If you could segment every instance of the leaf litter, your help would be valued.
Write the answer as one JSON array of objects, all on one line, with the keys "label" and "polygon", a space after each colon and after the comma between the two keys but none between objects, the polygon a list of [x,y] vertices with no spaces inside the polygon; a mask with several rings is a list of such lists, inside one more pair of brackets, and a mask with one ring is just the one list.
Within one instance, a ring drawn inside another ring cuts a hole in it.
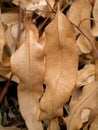
[{"label": "leaf litter", "polygon": [[98,130],[98,103],[97,98],[98,92],[98,60],[98,32],[97,28],[98,24],[98,0],[73,0],[28,0],[1,0],[0,5],[1,5],[0,22],[0,85],[0,102],[1,100],[0,109],[0,130],[18,130],[22,129],[35,130],[82,130]]}]

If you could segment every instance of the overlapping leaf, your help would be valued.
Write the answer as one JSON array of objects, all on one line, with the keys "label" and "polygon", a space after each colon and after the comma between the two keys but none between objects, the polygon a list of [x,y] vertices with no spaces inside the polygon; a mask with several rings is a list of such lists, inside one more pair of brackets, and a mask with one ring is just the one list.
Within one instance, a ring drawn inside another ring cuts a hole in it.
[{"label": "overlapping leaf", "polygon": [[41,45],[37,42],[35,36],[38,35],[33,33],[37,32],[35,26],[30,24],[31,25],[30,27],[27,23],[27,36],[25,41],[17,51],[12,55],[11,60],[11,65],[12,71],[20,80],[18,92],[18,95],[20,107],[21,112],[25,120],[29,130],[34,130],[39,129],[37,130],[42,130],[42,127],[41,122],[38,121],[38,117],[39,109],[38,105],[40,97],[41,97],[43,90],[43,86],[42,88],[43,83],[44,73],[44,53]]},{"label": "overlapping leaf", "polygon": [[[78,26],[80,22],[86,18],[90,18],[91,13],[92,9],[92,7],[89,1],[81,0],[76,0],[73,2],[68,14],[69,19]],[[77,43],[82,53],[88,53],[92,51],[92,47],[91,45],[83,35],[80,35],[77,40]],[[85,21],[81,23],[80,27],[82,31],[86,34],[91,41],[94,42],[94,38],[91,32],[90,24],[90,20],[85,20]],[[78,35],[80,33],[76,28],[76,35]]]},{"label": "overlapping leaf", "polygon": [[[40,107],[41,111],[39,119],[41,120],[46,119],[52,119],[57,116],[61,116],[63,113],[63,105],[68,101],[70,96],[71,96],[76,80],[78,68],[78,51],[77,46],[75,42],[75,34],[74,30],[72,26],[64,15],[58,10],[56,15],[53,21],[46,27],[45,32],[46,36],[45,53],[45,76],[46,90],[42,98],[40,103]],[[74,78],[73,76],[74,74]]]},{"label": "overlapping leaf", "polygon": [[95,79],[95,65],[91,64],[86,65],[83,69],[82,68],[79,72],[78,70],[78,76],[76,84],[77,87],[83,86],[89,84],[89,83],[94,81]]},{"label": "overlapping leaf", "polygon": [[67,125],[67,129],[70,130],[80,130],[80,129],[82,126],[83,121],[81,117],[81,115],[83,111],[83,110],[87,109],[91,111],[92,110],[96,107],[98,95],[98,81],[94,81],[96,82],[93,82],[89,84],[83,88],[82,94],[80,98],[74,101],[74,99],[71,103],[70,101],[70,110],[69,117],[65,119],[65,121]]}]

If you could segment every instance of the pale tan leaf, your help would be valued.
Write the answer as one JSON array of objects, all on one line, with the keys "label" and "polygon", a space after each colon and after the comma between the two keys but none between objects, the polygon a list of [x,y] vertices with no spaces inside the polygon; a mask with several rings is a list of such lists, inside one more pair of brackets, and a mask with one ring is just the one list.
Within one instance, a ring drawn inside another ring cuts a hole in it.
[{"label": "pale tan leaf", "polygon": [[93,64],[90,64],[86,65],[83,67],[84,68],[78,71],[78,77],[76,82],[76,86],[79,87],[89,84],[89,83],[94,81],[95,79],[95,65]]},{"label": "pale tan leaf", "polygon": [[[38,121],[39,111],[39,104],[38,104],[40,96],[41,96],[42,92],[41,88],[40,87],[41,87],[43,86],[39,86],[39,88],[37,87],[35,90],[31,91],[33,90],[26,88],[28,87],[23,84],[21,82],[18,87],[18,97],[20,108],[21,113],[23,117],[28,128],[28,130],[33,130],[31,129],[36,130],[43,130],[42,125],[40,121]],[[31,87],[35,87],[37,86],[33,86]]]},{"label": "pale tan leaf", "polygon": [[1,22],[0,20],[0,64],[2,62],[3,50],[4,47],[6,42],[5,31]]},{"label": "pale tan leaf", "polygon": [[[90,18],[91,13],[92,9],[92,6],[89,1],[81,0],[75,0],[72,4],[72,5],[68,13],[68,17],[72,22],[78,26],[81,21],[86,18]],[[91,45],[86,38],[82,35],[80,35],[77,40],[77,44],[82,53],[86,53],[86,54],[92,51],[92,47]],[[94,42],[94,38],[91,32],[90,24],[90,20],[85,20],[85,21],[81,23],[80,27],[82,31],[86,34],[91,41]],[[75,28],[76,35],[78,35],[80,32]]]},{"label": "pale tan leaf", "polygon": [[54,20],[46,27],[45,32],[46,36],[45,53],[45,65],[46,69],[45,72],[45,76],[46,90],[42,98],[40,103],[40,107],[41,111],[39,119],[41,120],[46,119],[51,119],[57,116],[61,116],[63,113],[63,105],[68,101],[70,96],[71,96],[76,80],[78,68],[78,51],[77,46],[75,42],[75,39],[74,30],[72,26],[64,15],[58,10]]},{"label": "pale tan leaf", "polygon": [[98,59],[96,59],[95,62],[95,79],[98,80]]},{"label": "pale tan leaf", "polygon": [[92,29],[92,32],[94,36],[98,36],[98,21],[97,23],[98,17],[98,0],[95,0],[95,2],[93,10],[93,15],[95,19],[95,23]]},{"label": "pale tan leaf", "polygon": [[46,42],[46,36],[44,32],[40,38],[39,39],[38,41],[44,49]]},{"label": "pale tan leaf", "polygon": [[8,26],[14,24],[18,22],[18,11],[17,13],[15,12],[8,12],[4,13],[1,13],[1,20],[4,24]]},{"label": "pale tan leaf", "polygon": [[[39,10],[38,12],[35,12],[44,17],[48,16],[49,12],[46,11],[50,11],[48,10],[47,3],[46,3],[46,0],[29,0],[29,1],[28,0],[13,0],[12,2],[14,3],[15,5],[19,5],[19,2],[20,2],[20,5],[23,9],[26,9],[26,10],[32,10],[32,11]],[[40,10],[41,10],[41,11]],[[45,11],[44,10],[45,10]]]},{"label": "pale tan leaf", "polygon": [[[36,31],[31,29],[31,26],[35,26],[30,24],[29,23],[27,30],[27,36],[25,41],[21,46],[11,57],[11,64],[12,72],[20,79],[20,83],[18,89],[18,96],[20,108],[22,115],[26,122],[27,126],[29,130],[42,130],[42,126],[40,121],[38,121],[39,107],[39,100],[43,92],[43,88],[44,72],[44,52],[41,45],[37,42],[35,36],[34,32],[36,32]],[[32,29],[36,29],[35,27]]]},{"label": "pale tan leaf", "polygon": [[1,76],[5,76],[11,71],[10,66],[4,66],[0,64],[0,74]]},{"label": "pale tan leaf", "polygon": [[84,123],[88,121],[89,117],[91,111],[88,109],[84,109],[81,114],[81,119],[82,123]]},{"label": "pale tan leaf", "polygon": [[[67,6],[68,0],[59,0],[59,4],[60,8],[64,7],[66,4]],[[47,0],[51,7],[54,8],[54,6],[56,2],[55,0]],[[51,10],[51,9],[50,8],[50,10]]]},{"label": "pale tan leaf", "polygon": [[20,130],[20,129],[14,126],[10,127],[3,127],[1,124],[0,126],[0,130]]},{"label": "pale tan leaf", "polygon": [[97,130],[98,128],[98,115],[91,124],[89,130]]},{"label": "pale tan leaf", "polygon": [[47,130],[60,130],[59,121],[58,123],[58,118],[57,118],[53,120],[52,120]]},{"label": "pale tan leaf", "polygon": [[81,117],[81,113],[82,115],[83,110],[88,109],[91,111],[92,110],[96,107],[97,100],[98,96],[98,81],[94,81],[96,82],[93,82],[84,87],[82,93],[81,97],[77,100],[70,102],[70,110],[69,115],[66,119],[65,117],[65,121],[67,125],[67,129],[70,130],[80,130],[81,126],[82,128],[82,122],[83,124]]},{"label": "pale tan leaf", "polygon": [[83,127],[83,130],[88,130],[89,126],[89,123],[87,123],[86,126]]}]

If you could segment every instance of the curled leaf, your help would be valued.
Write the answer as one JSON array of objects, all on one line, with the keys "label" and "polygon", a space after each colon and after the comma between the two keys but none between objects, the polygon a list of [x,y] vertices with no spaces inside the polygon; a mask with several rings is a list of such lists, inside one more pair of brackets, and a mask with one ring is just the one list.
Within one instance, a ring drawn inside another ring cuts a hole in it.
[{"label": "curled leaf", "polygon": [[[39,118],[40,120],[49,119],[51,120],[52,119],[55,117],[60,116],[63,114],[63,105],[68,101],[70,96],[71,96],[76,80],[78,68],[78,51],[77,46],[75,42],[75,33],[73,28],[69,21],[67,20],[66,16],[61,13],[59,9],[53,21],[46,27],[45,32],[46,37],[45,52],[45,69],[46,67],[45,73],[45,77],[46,89],[44,94],[40,102],[40,108],[41,112]],[[74,74],[74,78],[73,76]]]},{"label": "curled leaf", "polygon": [[67,129],[70,130],[80,130],[81,126],[82,128],[82,122],[83,124],[81,117],[81,113],[82,115],[83,110],[87,109],[92,110],[96,107],[98,95],[98,81],[94,81],[96,82],[93,82],[85,86],[83,89],[81,97],[77,100],[70,102],[70,112],[68,117],[64,119],[66,120],[65,121],[67,125]]},{"label": "curled leaf", "polygon": [[[78,76],[76,84],[77,88],[78,87],[86,85],[95,80],[95,65],[91,64],[87,64],[89,65],[85,65],[84,68],[78,71]],[[92,78],[92,76],[93,76],[93,77]]]},{"label": "curled leaf", "polygon": [[[81,0],[75,0],[72,4],[72,5],[68,13],[68,17],[72,22],[78,26],[80,22],[86,18],[90,18],[91,13],[92,9],[92,7],[89,1]],[[92,51],[92,47],[90,43],[88,41],[84,36],[80,34],[77,40],[77,46],[78,44],[80,51],[81,49],[81,52],[86,54]],[[91,32],[90,24],[90,20],[85,20],[85,21],[81,23],[80,27],[83,32],[85,32],[85,33],[92,42],[94,42],[94,38]],[[77,36],[80,32],[76,29],[75,30]]]}]

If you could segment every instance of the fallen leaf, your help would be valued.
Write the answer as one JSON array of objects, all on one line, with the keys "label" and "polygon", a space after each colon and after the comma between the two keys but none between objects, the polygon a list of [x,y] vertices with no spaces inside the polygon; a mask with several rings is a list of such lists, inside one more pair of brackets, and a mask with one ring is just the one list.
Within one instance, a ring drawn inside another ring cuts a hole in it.
[{"label": "fallen leaf", "polygon": [[89,84],[89,83],[94,81],[95,79],[95,65],[93,64],[90,64],[86,65],[83,67],[84,68],[78,71],[78,77],[76,82],[76,86],[79,87]]},{"label": "fallen leaf", "polygon": [[88,121],[89,117],[91,111],[88,109],[84,109],[81,114],[81,119],[82,123],[84,123]]},{"label": "fallen leaf", "polygon": [[89,130],[97,130],[98,128],[98,115],[91,124]]},{"label": "fallen leaf", "polygon": [[57,118],[53,120],[52,120],[47,130],[60,130],[59,121],[58,123],[58,118]]},{"label": "fallen leaf", "polygon": [[95,2],[93,10],[93,15],[95,19],[94,25],[92,29],[92,32],[94,36],[98,36],[98,21],[97,23],[98,17],[98,0],[95,0]]},{"label": "fallen leaf", "polygon": [[[40,108],[41,112],[39,118],[41,120],[48,119],[50,120],[54,118],[55,117],[63,115],[63,106],[69,99],[71,95],[76,81],[78,68],[78,51],[77,46],[75,42],[75,33],[73,28],[69,21],[67,20],[66,16],[61,13],[60,10],[58,10],[54,19],[46,28],[45,31],[46,38],[45,51],[45,77],[46,89],[44,94],[40,102]],[[74,78],[73,76],[74,74]]]},{"label": "fallen leaf", "polygon": [[96,59],[95,62],[95,78],[98,82],[98,59]]},{"label": "fallen leaf", "polygon": [[[75,24],[78,26],[80,22],[86,18],[90,18],[91,13],[92,9],[92,7],[89,1],[81,0],[75,0],[72,4],[72,5],[69,10],[68,14],[68,18]],[[80,35],[77,40],[77,44],[82,53],[85,53],[86,54],[92,51],[92,47],[88,40],[81,34]],[[94,40],[94,38],[91,32],[90,21],[91,20],[85,20],[85,21],[81,23],[80,27],[81,29],[88,37],[92,42],[96,42]],[[75,28],[76,35],[78,35],[80,32]]]},{"label": "fallen leaf", "polygon": [[67,125],[67,129],[70,130],[80,130],[81,126],[82,128],[82,122],[83,124],[81,117],[81,112],[82,114],[83,110],[88,109],[91,111],[96,107],[97,100],[98,90],[97,92],[98,86],[98,81],[94,81],[96,82],[93,82],[87,85],[83,88],[82,94],[79,99],[74,101],[74,99],[71,103],[70,101],[70,110],[69,115],[66,119],[65,117],[65,121]]},{"label": "fallen leaf", "polygon": [[5,32],[4,28],[0,20],[0,63],[2,63],[3,51],[6,41]]},{"label": "fallen leaf", "polygon": [[47,5],[46,0],[29,0],[31,1],[25,0],[13,0],[12,2],[16,5],[20,6],[19,5],[19,1],[20,3],[21,8],[28,10],[34,11],[37,10],[39,11],[36,11],[36,13],[44,17],[48,16],[49,15],[49,11]]},{"label": "fallen leaf", "polygon": [[3,24],[8,26],[11,25],[12,25],[18,22],[18,12],[9,12],[7,13],[1,13],[1,20]]},{"label": "fallen leaf", "polygon": [[[18,89],[18,96],[20,108],[22,115],[24,119],[29,130],[43,130],[42,125],[40,121],[38,121],[39,109],[39,100],[43,92],[43,88],[44,72],[44,52],[42,47],[36,40],[34,32],[38,32],[34,30],[33,31],[31,26],[35,26],[31,24],[28,24],[28,28],[26,28],[27,35],[26,38],[25,42],[21,45],[19,49],[11,56],[11,65],[12,71],[20,80],[19,86]],[[36,29],[36,27],[33,27],[33,29]]]}]

